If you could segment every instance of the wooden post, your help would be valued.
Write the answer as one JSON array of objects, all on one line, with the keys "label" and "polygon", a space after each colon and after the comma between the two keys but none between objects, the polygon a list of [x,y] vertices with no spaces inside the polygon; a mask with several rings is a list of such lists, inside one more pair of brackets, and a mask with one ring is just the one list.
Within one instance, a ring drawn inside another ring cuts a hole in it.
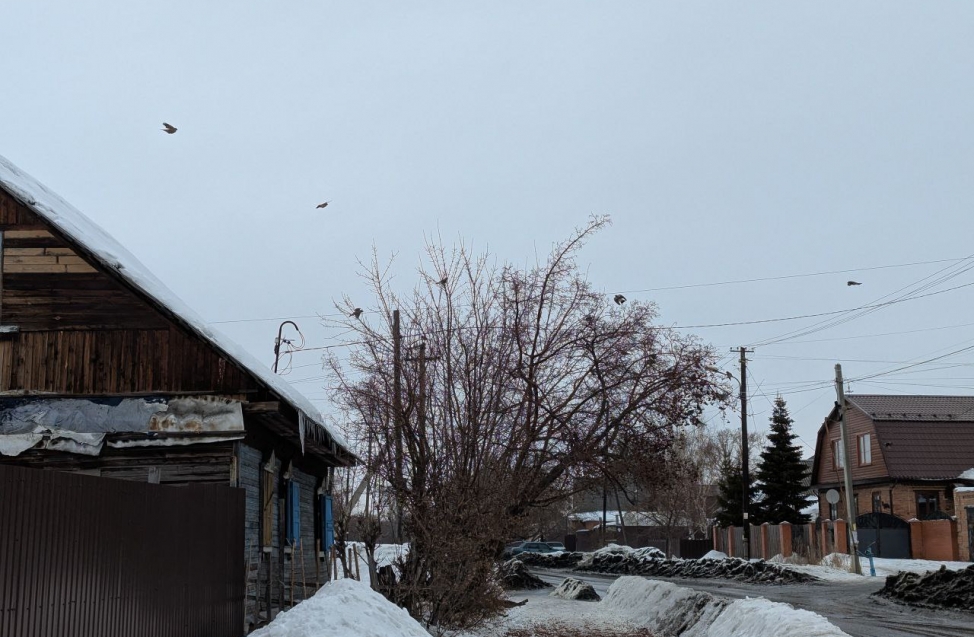
[{"label": "wooden post", "polygon": [[768,556],[769,532],[769,523],[766,522],[761,524],[760,528],[761,552],[761,557],[766,560],[773,556]]},{"label": "wooden post", "polygon": [[791,557],[793,550],[793,538],[792,525],[786,521],[779,524],[779,533],[782,557],[786,558]]},{"label": "wooden post", "polygon": [[734,526],[728,526],[727,529],[727,545],[726,550],[728,557],[734,557]]},{"label": "wooden post", "polygon": [[301,559],[301,571],[302,593],[301,598],[302,600],[307,599],[306,581],[305,566],[305,557],[303,551],[303,540],[299,540],[299,548]]},{"label": "wooden post", "polygon": [[355,559],[354,560],[355,578],[357,581],[361,581],[360,565],[358,552],[356,544],[352,547]]}]

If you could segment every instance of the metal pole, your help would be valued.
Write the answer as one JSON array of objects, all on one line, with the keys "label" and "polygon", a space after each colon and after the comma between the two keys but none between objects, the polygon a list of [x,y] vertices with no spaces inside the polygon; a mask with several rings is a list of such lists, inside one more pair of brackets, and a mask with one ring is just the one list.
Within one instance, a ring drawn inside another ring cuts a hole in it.
[{"label": "metal pole", "polygon": [[742,479],[743,539],[746,559],[751,560],[750,533],[749,506],[749,460],[747,418],[746,377],[746,354],[748,350],[744,347],[740,347],[740,376],[739,380],[741,408],[741,428],[742,438],[741,455]]},{"label": "metal pole", "polygon": [[297,325],[292,321],[288,320],[281,323],[279,327],[278,334],[275,340],[274,349],[275,361],[274,359],[273,371],[276,375],[278,369],[280,350],[280,346],[282,342],[282,335],[283,327],[288,324],[292,325],[300,335],[300,330]]},{"label": "metal pole", "polygon": [[850,535],[848,544],[855,574],[862,574],[861,567],[858,557],[857,547],[858,541],[856,523],[856,518],[853,511],[853,497],[852,478],[848,434],[845,416],[845,402],[841,364],[835,364],[835,381],[838,401],[837,402],[840,420],[840,432],[842,441],[844,485],[847,518]]}]

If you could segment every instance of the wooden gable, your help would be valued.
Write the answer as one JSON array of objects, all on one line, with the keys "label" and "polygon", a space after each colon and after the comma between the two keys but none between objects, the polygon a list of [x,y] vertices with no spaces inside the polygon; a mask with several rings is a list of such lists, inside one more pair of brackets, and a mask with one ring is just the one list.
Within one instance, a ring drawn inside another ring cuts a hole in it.
[{"label": "wooden gable", "polygon": [[232,395],[251,393],[260,388],[253,377],[225,358],[216,348],[199,338],[75,244],[4,191],[0,189],[0,258],[2,265],[0,305],[0,392],[21,393],[37,392],[84,395],[158,393],[213,393]]},{"label": "wooden gable", "polygon": [[[846,421],[849,438],[849,452],[851,459],[852,476],[854,481],[884,478],[889,476],[883,453],[873,420],[861,410],[851,405],[846,412]],[[834,413],[824,423],[818,437],[815,458],[815,476],[817,484],[840,484],[843,480],[843,470],[836,467],[833,450],[833,442],[841,440],[839,422],[832,420]],[[858,450],[859,438],[863,435],[870,435],[870,461],[867,465],[860,462]]]}]

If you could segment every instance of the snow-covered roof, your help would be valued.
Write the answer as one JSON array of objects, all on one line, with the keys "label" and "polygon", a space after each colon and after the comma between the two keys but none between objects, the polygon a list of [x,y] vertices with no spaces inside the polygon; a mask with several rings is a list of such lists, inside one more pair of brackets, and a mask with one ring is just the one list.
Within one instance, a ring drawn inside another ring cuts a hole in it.
[{"label": "snow-covered roof", "polygon": [[959,475],[958,479],[974,480],[974,468],[966,470]]},{"label": "snow-covered roof", "polygon": [[231,360],[256,378],[270,390],[297,410],[303,438],[304,419],[324,430],[340,446],[352,454],[351,448],[340,432],[329,426],[314,405],[300,392],[228,337],[210,326],[157,278],[133,255],[98,225],[55,193],[16,166],[4,157],[0,155],[0,186],[6,191],[59,230],[64,235],[80,245],[104,266],[113,271],[135,288],[164,308],[189,329],[218,349]]},{"label": "snow-covered roof", "polygon": [[[644,512],[609,510],[606,514],[606,519],[607,525],[615,525],[620,523],[620,519],[626,526],[656,526],[659,516],[652,512]],[[570,514],[569,518],[574,521],[583,522],[602,522],[602,510],[597,511],[579,512]]]}]

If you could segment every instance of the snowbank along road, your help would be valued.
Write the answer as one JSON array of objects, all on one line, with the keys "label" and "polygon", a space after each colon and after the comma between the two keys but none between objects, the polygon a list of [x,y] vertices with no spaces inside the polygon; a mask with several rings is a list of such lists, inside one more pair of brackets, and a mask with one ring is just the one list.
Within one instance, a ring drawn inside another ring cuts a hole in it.
[{"label": "snowbank along road", "polygon": [[[884,585],[884,578],[866,578],[861,582],[822,582],[768,586],[720,580],[673,578],[652,578],[671,582],[690,588],[733,599],[748,597],[763,597],[773,601],[783,602],[821,615],[853,637],[974,637],[974,614],[940,610],[918,609],[895,603],[872,595]],[[598,593],[603,596],[618,576],[571,572],[571,576],[592,584]],[[567,571],[535,569],[535,573],[555,586],[566,578]]]}]

